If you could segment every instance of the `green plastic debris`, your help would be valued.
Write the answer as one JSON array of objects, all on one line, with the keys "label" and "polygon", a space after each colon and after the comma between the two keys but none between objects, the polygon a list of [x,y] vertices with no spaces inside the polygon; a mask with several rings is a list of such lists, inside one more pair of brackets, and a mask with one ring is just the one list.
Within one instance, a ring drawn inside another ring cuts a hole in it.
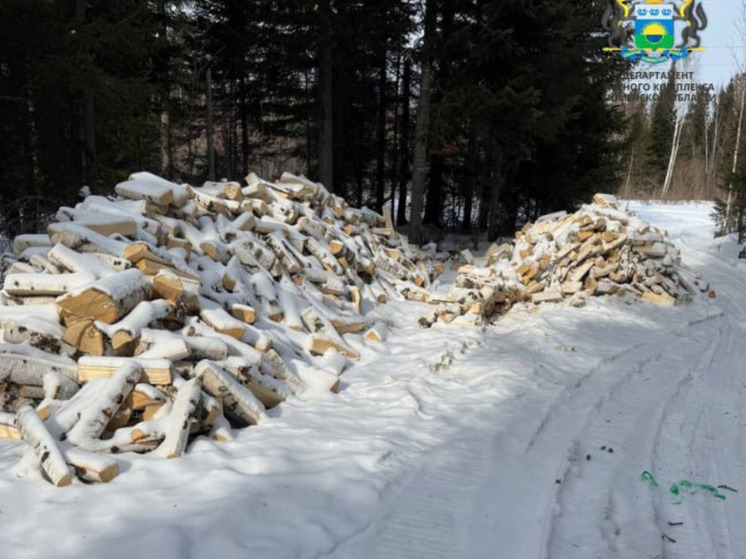
[{"label": "green plastic debris", "polygon": [[718,491],[714,486],[707,484],[699,484],[699,488],[704,491],[712,495],[715,499],[726,500],[726,496]]},{"label": "green plastic debris", "polygon": [[[668,488],[674,504],[678,505],[682,503],[683,495],[686,494],[693,495],[699,491],[707,493],[713,497],[720,500],[726,500],[726,496],[719,491],[716,487],[710,484],[700,483],[693,482],[687,479],[683,479],[676,483],[674,483]],[[660,487],[654,476],[648,471],[643,471],[641,475],[641,480],[647,483],[652,487]]]},{"label": "green plastic debris", "polygon": [[674,483],[669,489],[669,491],[672,496],[673,504],[678,505],[682,503],[682,499],[680,495],[680,492],[679,485]]},{"label": "green plastic debris", "polygon": [[684,489],[686,489],[689,494],[693,494],[696,490],[695,488],[695,484],[687,480],[682,480],[678,482],[678,486]]},{"label": "green plastic debris", "polygon": [[641,475],[642,482],[643,481],[648,483],[653,487],[658,487],[658,484],[656,480],[652,474],[648,471],[643,471]]}]

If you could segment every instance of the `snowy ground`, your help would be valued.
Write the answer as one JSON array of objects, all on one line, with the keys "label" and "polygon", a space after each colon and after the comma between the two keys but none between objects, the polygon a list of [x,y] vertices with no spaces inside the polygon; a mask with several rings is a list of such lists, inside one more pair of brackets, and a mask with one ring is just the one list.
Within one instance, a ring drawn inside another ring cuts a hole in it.
[{"label": "snowy ground", "polygon": [[[725,501],[702,489],[673,498],[668,486],[683,479],[746,491],[746,404],[746,343],[746,272],[736,259],[735,243],[713,241],[708,205],[636,205],[647,220],[669,229],[687,264],[706,275],[719,297],[670,310],[598,299],[585,308],[545,307],[535,314],[517,310],[488,329],[437,326],[427,331],[411,325],[418,306],[400,304],[382,311],[401,325],[386,345],[368,345],[362,362],[345,374],[342,393],[319,400],[286,402],[266,425],[241,431],[235,443],[198,442],[184,459],[124,458],[121,477],[108,485],[56,489],[13,468],[19,454],[19,443],[0,443],[0,557],[312,558],[356,559],[395,558],[599,559],[607,558],[746,558],[746,502],[740,493],[721,488]],[[650,471],[660,486],[641,481],[642,471]]]}]

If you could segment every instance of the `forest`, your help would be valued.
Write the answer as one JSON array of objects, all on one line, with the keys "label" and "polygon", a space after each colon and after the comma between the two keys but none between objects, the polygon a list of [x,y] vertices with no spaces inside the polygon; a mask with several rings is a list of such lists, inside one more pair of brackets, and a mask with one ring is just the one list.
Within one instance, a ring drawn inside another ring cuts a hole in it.
[{"label": "forest", "polygon": [[600,24],[605,0],[203,0],[0,0],[0,212],[7,236],[33,230],[60,205],[77,201],[82,186],[104,195],[134,170],[148,170],[174,181],[241,180],[250,170],[271,178],[286,170],[320,181],[355,205],[379,209],[391,202],[398,223],[416,243],[450,230],[495,239],[547,211],[574,208],[599,190],[657,197],[690,190],[704,197],[731,197],[732,207],[745,206],[746,162],[736,163],[743,109],[741,78],[736,78],[714,98],[704,93],[683,109],[676,100],[674,83],[653,102],[615,97],[630,63],[602,51],[608,39]]}]

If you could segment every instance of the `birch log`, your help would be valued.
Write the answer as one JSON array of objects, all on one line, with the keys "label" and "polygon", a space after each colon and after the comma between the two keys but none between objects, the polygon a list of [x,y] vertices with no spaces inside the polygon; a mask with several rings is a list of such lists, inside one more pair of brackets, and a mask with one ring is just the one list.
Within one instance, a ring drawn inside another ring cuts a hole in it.
[{"label": "birch log", "polygon": [[134,388],[143,373],[143,369],[136,362],[128,361],[122,365],[112,377],[97,398],[93,401],[83,410],[77,423],[67,434],[67,440],[74,445],[84,449],[95,450],[98,446],[94,443],[101,435],[122,404]]},{"label": "birch log", "polygon": [[166,458],[175,458],[181,456],[185,451],[190,431],[190,423],[201,398],[201,381],[198,377],[184,383],[179,389],[174,400],[172,409],[166,420],[165,429],[165,438],[157,450],[157,454]]},{"label": "birch log", "polygon": [[151,285],[139,270],[131,269],[121,273],[105,277],[93,283],[73,291],[58,300],[57,305],[61,314],[84,318],[93,318],[108,324],[112,324],[128,313],[139,303],[149,298],[152,292]]},{"label": "birch log", "polygon": [[72,475],[60,450],[54,438],[46,428],[43,422],[30,406],[24,406],[17,412],[15,423],[23,439],[30,445],[39,461],[42,469],[52,483],[59,487],[70,485],[72,481]]},{"label": "birch log", "polygon": [[242,425],[254,425],[266,419],[265,406],[254,396],[250,390],[242,385],[218,365],[208,361],[201,361],[195,370],[195,375],[202,379],[203,387],[208,394],[223,400],[225,413],[231,416]]}]

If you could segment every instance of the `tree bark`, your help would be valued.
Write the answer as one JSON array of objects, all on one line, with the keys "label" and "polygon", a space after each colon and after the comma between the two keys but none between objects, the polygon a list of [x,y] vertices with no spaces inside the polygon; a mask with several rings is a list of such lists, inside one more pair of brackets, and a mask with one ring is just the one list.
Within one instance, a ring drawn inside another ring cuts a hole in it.
[{"label": "tree bark", "polygon": [[674,130],[674,134],[672,140],[672,146],[666,175],[662,189],[661,196],[664,197],[667,193],[671,185],[680,143],[681,133],[684,122],[684,117],[681,115],[677,115]]},{"label": "tree bark", "polygon": [[391,146],[389,150],[389,169],[388,178],[390,186],[390,193],[389,198],[393,217],[395,210],[395,202],[397,198],[397,189],[399,168],[402,155],[399,150],[401,124],[399,110],[399,102],[401,79],[401,65],[402,67],[401,52],[397,57],[395,68],[395,80],[393,86],[395,98],[393,114],[393,136],[391,140]]},{"label": "tree bark", "polygon": [[333,122],[333,70],[332,37],[331,29],[332,23],[332,13],[331,0],[322,0],[319,4],[320,19],[319,36],[319,91],[320,99],[319,174],[319,179],[330,191],[334,191]]},{"label": "tree bark", "polygon": [[213,121],[212,87],[212,81],[211,68],[208,68],[206,76],[207,96],[207,150],[208,172],[208,180],[212,181],[216,181],[215,166],[214,130]]},{"label": "tree bark", "polygon": [[427,193],[424,219],[424,223],[433,225],[440,226],[441,222],[443,207],[443,186],[444,160],[443,156],[439,154],[431,155],[430,162],[430,168],[429,185]]},{"label": "tree bark", "polygon": [[243,74],[240,79],[240,108],[241,130],[242,167],[242,172],[241,176],[246,176],[249,171],[249,143],[248,122],[247,95],[246,78]]},{"label": "tree bark", "polygon": [[379,98],[377,132],[377,141],[378,147],[376,177],[376,211],[381,214],[385,199],[385,167],[386,145],[386,98],[387,76],[387,53],[384,46],[381,58],[379,70],[379,79],[378,88]]},{"label": "tree bark", "polygon": [[465,199],[464,208],[464,212],[462,220],[462,232],[471,234],[472,228],[473,199],[474,195],[474,182],[476,174],[476,134],[472,131],[469,136],[468,150],[466,156],[464,187],[464,195]]},{"label": "tree bark", "polygon": [[503,183],[502,168],[502,148],[497,144],[494,149],[494,158],[492,162],[492,166],[493,170],[491,179],[489,201],[488,241],[493,241],[499,236],[500,200],[500,195]]},{"label": "tree bark", "polygon": [[409,166],[409,146],[410,122],[411,70],[411,61],[407,60],[405,64],[402,82],[402,111],[399,153],[400,151],[399,190],[399,198],[397,206],[397,225],[401,226],[406,224],[407,187],[408,179],[410,173]]},{"label": "tree bark", "polygon": [[[431,155],[430,162],[430,177],[425,210],[424,223],[441,227],[444,218],[443,182],[446,160],[442,153]],[[436,105],[440,102],[443,96],[443,92],[448,86],[450,78],[450,61],[448,56],[440,55],[438,63],[437,87],[434,88],[433,101]],[[440,35],[447,38],[453,31],[453,26],[455,15],[455,0],[445,0],[442,4],[442,18]]]},{"label": "tree bark", "polygon": [[168,110],[164,108],[161,112],[160,125],[160,137],[161,159],[161,175],[171,180],[173,178],[171,170],[172,168],[172,146],[171,131],[170,114]]},{"label": "tree bark", "polygon": [[[746,89],[743,84],[743,80],[739,87],[740,93],[740,106],[737,132],[733,158],[732,173],[734,175],[737,169],[740,145],[744,112],[746,97]],[[730,232],[730,222],[732,221],[733,209],[733,188],[732,177],[729,182],[725,221],[724,225],[725,233]]]},{"label": "tree bark", "polygon": [[422,74],[415,130],[415,139],[412,180],[412,206],[410,220],[409,241],[415,244],[421,244],[423,240],[422,219],[422,210],[424,194],[424,187],[427,170],[427,154],[430,126],[430,119],[431,99],[433,83],[432,43],[435,30],[435,0],[427,0],[425,18],[425,32],[423,50]]},{"label": "tree bark", "polygon": [[[83,87],[80,109],[81,143],[82,145],[81,158],[82,174],[81,178],[84,184],[89,184],[95,180],[96,176],[96,148],[95,125],[95,111],[92,87],[90,83],[86,83]],[[87,10],[87,4],[86,0],[76,0],[74,18],[76,23],[82,26],[85,22]]]}]

